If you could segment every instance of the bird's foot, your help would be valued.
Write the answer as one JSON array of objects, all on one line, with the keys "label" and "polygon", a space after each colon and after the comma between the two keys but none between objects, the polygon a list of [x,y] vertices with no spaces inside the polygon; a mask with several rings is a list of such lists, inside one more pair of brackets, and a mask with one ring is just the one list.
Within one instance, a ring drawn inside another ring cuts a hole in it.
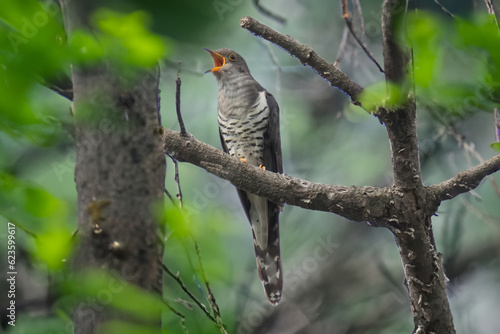
[{"label": "bird's foot", "polygon": [[266,169],[267,168],[263,165],[259,165],[259,168],[263,170],[264,172]]}]

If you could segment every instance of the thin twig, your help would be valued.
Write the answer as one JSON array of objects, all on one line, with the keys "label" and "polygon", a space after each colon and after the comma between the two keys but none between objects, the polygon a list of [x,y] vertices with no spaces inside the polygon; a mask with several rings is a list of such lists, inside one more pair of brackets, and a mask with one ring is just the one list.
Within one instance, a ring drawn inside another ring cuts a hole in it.
[{"label": "thin twig", "polygon": [[161,265],[162,265],[163,270],[177,282],[181,288],[191,299],[205,314],[207,317],[215,323],[217,323],[217,321],[210,313],[204,304],[199,301],[189,290],[180,277],[179,274],[174,274],[166,265],[162,263]]},{"label": "thin twig", "polygon": [[461,201],[462,205],[472,214],[484,221],[488,223],[493,225],[498,226],[500,221],[499,217],[488,214],[484,212],[484,210],[479,209],[464,198],[462,198]]},{"label": "thin twig", "polygon": [[359,0],[353,0],[353,3],[357,9],[360,17],[360,23],[362,34],[362,39],[365,40],[366,33],[365,30],[365,25],[364,21],[362,8]]},{"label": "thin twig", "polygon": [[210,288],[209,283],[206,277],[202,263],[201,258],[200,250],[198,244],[194,238],[193,239],[195,246],[196,253],[199,261],[199,264],[203,279],[207,288],[208,298],[210,305],[213,311],[218,324],[222,334],[227,334],[227,333],[224,327],[220,314],[220,310],[216,302],[215,297]]},{"label": "thin twig", "polygon": [[349,12],[346,7],[346,12],[344,12],[344,17],[347,27],[356,41],[370,59],[378,68],[380,72],[385,73],[383,68],[380,65],[375,59],[370,51],[363,41],[358,36],[354,30],[351,19],[349,16]]},{"label": "thin twig", "polygon": [[486,8],[487,6],[488,12],[489,14],[493,14],[494,15],[495,13],[492,1],[490,0],[485,0]]},{"label": "thin twig", "polygon": [[277,71],[281,74],[282,70],[277,57],[276,56],[273,50],[270,45],[271,44],[265,43],[264,47],[266,47],[266,49],[268,52],[270,58]]},{"label": "thin twig", "polygon": [[178,61],[174,61],[167,59],[163,59],[163,62],[169,67],[175,67],[179,70],[181,70],[184,74],[188,73],[188,74],[197,76],[198,77],[203,77],[205,73],[205,71],[197,70],[194,68],[185,67],[179,66],[179,62]]},{"label": "thin twig", "polygon": [[498,24],[499,18],[498,13],[498,9],[497,4],[490,0],[485,0],[488,1],[489,6],[488,9],[489,13],[493,16],[495,20],[495,24],[498,30],[499,29],[500,31],[500,28]]},{"label": "thin twig", "polygon": [[[451,128],[450,131],[452,135],[458,143],[460,147],[462,147],[464,151],[466,159],[468,162],[468,166],[470,167],[474,166],[471,160],[471,155],[476,158],[479,163],[484,163],[485,161],[481,155],[476,149],[474,143],[468,142],[465,140],[463,135],[459,134],[455,128]],[[486,177],[490,180],[493,189],[497,196],[500,197],[500,191],[496,182],[493,176],[490,175]]]},{"label": "thin twig", "polygon": [[185,316],[170,305],[168,301],[164,298],[162,298],[162,302],[166,305],[168,309],[172,310],[171,311],[182,319],[185,319]]},{"label": "thin twig", "polygon": [[177,117],[179,124],[180,128],[180,132],[182,136],[186,136],[187,132],[182,118],[181,111],[181,106],[180,108],[181,100],[180,98],[181,90],[180,67],[181,62],[179,60],[178,65],[178,70],[176,82],[176,109]]},{"label": "thin twig", "polygon": [[287,51],[293,56],[297,58],[302,64],[307,65],[314,69],[317,73],[332,85],[343,91],[350,96],[353,103],[359,106],[358,96],[364,88],[356,83],[337,68],[320,56],[309,46],[299,42],[291,37],[278,32],[250,17],[247,16],[240,19],[240,26],[254,34],[263,38],[279,46]]},{"label": "thin twig", "polygon": [[498,110],[498,108],[494,108],[494,118],[495,130],[495,134],[496,142],[500,142],[500,116]]},{"label": "thin twig", "polygon": [[454,15],[447,9],[437,0],[434,0],[435,3],[440,6],[441,9],[448,15],[453,18],[454,18]]},{"label": "thin twig", "polygon": [[263,14],[277,21],[282,24],[286,23],[286,19],[280,16],[265,8],[260,4],[260,0],[253,0],[253,2],[258,11],[259,11]]},{"label": "thin twig", "polygon": [[335,62],[332,64],[336,67],[338,67],[340,64],[340,60],[341,62],[347,43],[347,39],[349,34],[349,30],[347,26],[344,26],[344,28],[341,42],[340,43],[339,50],[336,57]]},{"label": "thin twig", "polygon": [[164,192],[174,205],[175,203],[175,201],[174,201],[172,196],[169,191],[165,188],[164,187]]},{"label": "thin twig", "polygon": [[174,179],[177,185],[177,191],[178,191],[176,196],[179,201],[179,204],[182,209],[183,201],[182,192],[180,182],[179,171],[178,167],[178,163],[177,159],[173,157],[169,152],[165,153],[169,156],[174,164],[175,171],[174,175]]},{"label": "thin twig", "polygon": [[169,309],[175,314],[180,317],[180,324],[185,334],[187,334],[189,333],[187,328],[185,324],[185,317],[182,313],[178,311],[170,305],[168,301],[164,298],[162,298],[162,301],[166,306]]},{"label": "thin twig", "polygon": [[341,5],[343,16],[344,18],[348,18],[349,16],[348,4],[348,0],[341,0]]}]

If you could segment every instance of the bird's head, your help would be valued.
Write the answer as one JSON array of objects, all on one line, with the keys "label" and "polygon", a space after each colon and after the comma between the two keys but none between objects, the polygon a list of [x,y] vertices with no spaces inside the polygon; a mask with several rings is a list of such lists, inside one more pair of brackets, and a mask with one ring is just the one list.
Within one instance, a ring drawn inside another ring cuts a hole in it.
[{"label": "bird's head", "polygon": [[212,72],[216,77],[218,79],[240,73],[249,74],[249,70],[247,65],[245,61],[239,54],[232,50],[224,48],[214,51],[208,49],[204,49],[209,52],[212,57],[214,61],[214,67],[205,73]]}]

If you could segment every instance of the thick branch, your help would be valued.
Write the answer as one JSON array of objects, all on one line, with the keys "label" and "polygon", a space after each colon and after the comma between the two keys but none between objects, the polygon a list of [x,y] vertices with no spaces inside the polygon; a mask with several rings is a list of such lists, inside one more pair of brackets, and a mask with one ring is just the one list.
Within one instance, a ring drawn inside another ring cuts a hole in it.
[{"label": "thick branch", "polygon": [[379,119],[385,124],[387,133],[391,144],[391,152],[394,181],[394,185],[399,188],[406,189],[414,189],[422,186],[417,134],[416,127],[416,106],[414,100],[410,100],[404,105],[394,110],[380,109],[378,115]]},{"label": "thick branch", "polygon": [[387,215],[385,208],[390,201],[390,188],[342,186],[313,183],[305,180],[286,175],[269,172],[242,162],[217,149],[197,140],[191,135],[183,136],[177,132],[165,128],[164,133],[165,150],[178,160],[188,162],[202,168],[215,175],[229,181],[240,189],[265,197],[276,203],[285,203],[308,209],[331,212],[355,221],[369,221],[376,224]]},{"label": "thick branch", "polygon": [[339,70],[333,65],[317,54],[311,47],[296,40],[291,37],[278,32],[250,17],[246,16],[240,20],[240,25],[254,34],[263,38],[279,46],[287,51],[293,56],[297,58],[303,64],[311,67],[322,77],[328,81],[331,85],[340,89],[350,96],[353,103],[358,104],[357,98],[363,89],[360,85],[351,80],[349,77]]},{"label": "thick branch", "polygon": [[429,187],[429,190],[440,200],[449,200],[459,195],[470,191],[478,186],[485,177],[500,170],[500,155],[497,155],[481,164],[459,173],[454,177],[450,179]]}]

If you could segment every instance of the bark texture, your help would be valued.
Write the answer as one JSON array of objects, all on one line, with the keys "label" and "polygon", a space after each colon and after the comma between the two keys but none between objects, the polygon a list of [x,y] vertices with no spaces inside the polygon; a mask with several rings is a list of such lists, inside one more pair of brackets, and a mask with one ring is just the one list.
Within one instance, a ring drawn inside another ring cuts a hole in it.
[{"label": "bark texture", "polygon": [[[105,269],[121,279],[150,291],[161,291],[161,270],[159,260],[162,248],[157,240],[157,225],[152,210],[154,205],[162,201],[165,175],[165,162],[158,122],[157,104],[158,94],[158,76],[156,70],[135,69],[133,73],[122,78],[119,70],[110,63],[104,61],[98,65],[90,67],[72,66],[72,76],[74,96],[73,107],[76,135],[76,162],[75,179],[78,196],[79,247],[73,263],[77,273],[93,269]],[[84,300],[76,310],[74,316],[75,333],[95,333],[103,323],[117,316],[102,305],[86,304]],[[75,30],[85,26],[92,8],[85,1],[75,0],[63,0],[62,6],[66,29],[69,35]],[[160,322],[159,316],[153,324],[159,328]]]},{"label": "bark texture", "polygon": [[416,105],[414,97],[407,91],[408,83],[411,79],[408,72],[409,62],[409,53],[404,44],[398,41],[397,26],[401,24],[406,12],[406,0],[385,0],[383,4],[382,21],[384,65],[387,83],[399,85],[407,97],[406,103],[394,110],[380,109],[377,114],[380,120],[385,124],[391,148],[394,181],[393,185],[402,195],[390,213],[392,221],[390,227],[395,237],[403,265],[405,277],[405,284],[407,288],[414,322],[414,333],[455,333],[454,325],[446,291],[446,285],[444,271],[434,240],[431,218],[437,210],[439,202],[432,198],[423,186],[421,176],[416,121]]}]

